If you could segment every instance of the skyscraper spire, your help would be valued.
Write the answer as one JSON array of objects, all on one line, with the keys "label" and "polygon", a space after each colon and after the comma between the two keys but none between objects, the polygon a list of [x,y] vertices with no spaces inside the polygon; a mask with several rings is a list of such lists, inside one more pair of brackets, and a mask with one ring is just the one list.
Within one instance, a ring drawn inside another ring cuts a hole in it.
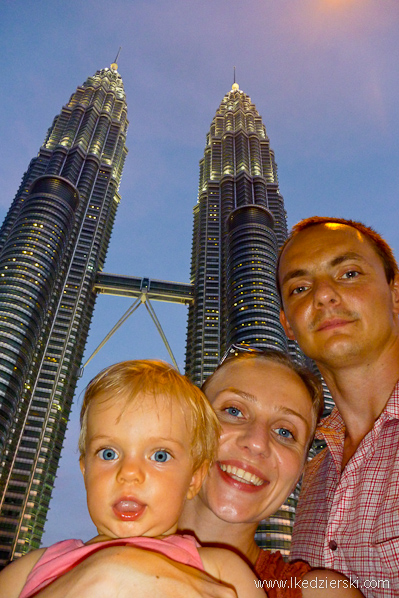
[{"label": "skyscraper spire", "polygon": [[212,122],[206,145],[204,157],[200,163],[200,177],[198,202],[194,209],[194,226],[191,271],[191,280],[194,285],[195,300],[189,311],[186,360],[186,371],[194,382],[199,385],[210,375],[217,365],[221,354],[232,342],[246,342],[261,347],[272,347],[288,352],[287,340],[279,320],[280,305],[274,278],[278,249],[287,236],[286,214],[277,179],[277,168],[262,119],[248,95],[241,91],[237,83],[233,83],[232,89],[223,99]]},{"label": "skyscraper spire", "polygon": [[54,121],[38,154],[31,162],[0,231],[0,328],[2,340],[0,356],[0,565],[34,548],[39,547],[81,362],[95,302],[94,286],[96,274],[103,266],[120,197],[118,191],[127,150],[125,144],[128,125],[126,101],[122,79],[116,69],[106,68],[89,77],[83,85],[78,87]]},{"label": "skyscraper spire", "polygon": [[111,69],[117,71],[118,69],[118,59],[121,51],[121,47],[119,47],[119,49],[117,53],[116,57],[114,61],[111,65]]},{"label": "skyscraper spire", "polygon": [[118,51],[114,62],[117,63],[121,50],[121,46],[120,46]]}]

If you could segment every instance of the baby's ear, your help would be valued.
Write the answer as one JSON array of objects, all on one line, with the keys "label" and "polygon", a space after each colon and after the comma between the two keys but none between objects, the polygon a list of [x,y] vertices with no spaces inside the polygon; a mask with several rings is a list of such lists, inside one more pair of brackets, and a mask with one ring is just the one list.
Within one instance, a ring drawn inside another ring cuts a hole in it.
[{"label": "baby's ear", "polygon": [[197,495],[201,488],[203,482],[207,474],[209,467],[209,461],[207,460],[200,465],[200,466],[193,474],[188,492],[187,493],[187,499],[189,500],[193,498]]},{"label": "baby's ear", "polygon": [[86,487],[85,469],[85,458],[82,454],[79,459],[80,470],[81,470],[83,476],[85,487]]}]

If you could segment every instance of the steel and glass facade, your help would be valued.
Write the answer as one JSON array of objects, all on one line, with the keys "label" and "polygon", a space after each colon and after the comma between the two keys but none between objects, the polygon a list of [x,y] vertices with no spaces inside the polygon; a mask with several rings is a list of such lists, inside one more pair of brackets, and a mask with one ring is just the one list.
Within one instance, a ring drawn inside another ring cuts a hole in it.
[{"label": "steel and glass facade", "polygon": [[207,137],[204,157],[200,162],[198,202],[194,208],[194,218],[191,272],[191,282],[194,288],[194,303],[189,309],[186,360],[186,372],[198,386],[212,373],[225,349],[233,342],[246,342],[256,346],[289,351],[288,341],[279,321],[280,304],[274,279],[278,250],[287,236],[286,214],[278,183],[276,162],[262,119],[251,100],[235,83],[218,108]]},{"label": "steel and glass facade", "polygon": [[[194,208],[194,218],[191,275],[194,301],[189,308],[186,357],[186,373],[199,386],[213,371],[229,344],[244,342],[262,348],[271,348],[290,353],[296,358],[300,358],[296,345],[288,341],[279,320],[280,304],[275,282],[275,274],[278,251],[287,236],[286,214],[278,183],[276,162],[262,119],[250,98],[235,83],[223,99],[212,122],[206,141],[205,153],[200,165],[198,201]],[[297,494],[293,494],[275,516],[262,523],[257,534],[257,540],[261,546],[281,551],[288,555]]]},{"label": "steel and glass facade", "polygon": [[94,287],[97,273],[103,266],[120,197],[118,191],[126,154],[127,108],[123,83],[115,63],[91,76],[73,94],[54,121],[38,154],[31,162],[0,231],[0,472],[0,566],[39,545],[45,521],[75,388],[95,302]]}]

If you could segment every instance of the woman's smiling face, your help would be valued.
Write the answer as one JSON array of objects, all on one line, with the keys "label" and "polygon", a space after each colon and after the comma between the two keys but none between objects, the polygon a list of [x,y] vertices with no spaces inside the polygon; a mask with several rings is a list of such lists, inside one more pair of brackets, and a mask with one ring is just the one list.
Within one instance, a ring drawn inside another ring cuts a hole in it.
[{"label": "woman's smiling face", "polygon": [[206,394],[217,414],[223,428],[217,461],[211,469],[200,491],[200,499],[221,519],[232,523],[257,522],[276,512],[295,486],[300,476],[306,459],[308,443],[313,432],[315,418],[309,393],[301,378],[291,369],[280,363],[262,359],[233,359],[214,375],[206,387]]}]

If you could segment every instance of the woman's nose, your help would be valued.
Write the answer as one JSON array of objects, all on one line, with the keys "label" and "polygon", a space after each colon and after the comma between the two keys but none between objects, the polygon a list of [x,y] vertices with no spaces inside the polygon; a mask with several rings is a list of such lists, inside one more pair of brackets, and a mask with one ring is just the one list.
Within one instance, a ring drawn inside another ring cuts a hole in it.
[{"label": "woman's nose", "polygon": [[259,455],[268,456],[270,452],[270,440],[266,426],[259,422],[254,422],[248,425],[244,431],[243,429],[239,441],[240,446],[251,452],[253,455]]}]

